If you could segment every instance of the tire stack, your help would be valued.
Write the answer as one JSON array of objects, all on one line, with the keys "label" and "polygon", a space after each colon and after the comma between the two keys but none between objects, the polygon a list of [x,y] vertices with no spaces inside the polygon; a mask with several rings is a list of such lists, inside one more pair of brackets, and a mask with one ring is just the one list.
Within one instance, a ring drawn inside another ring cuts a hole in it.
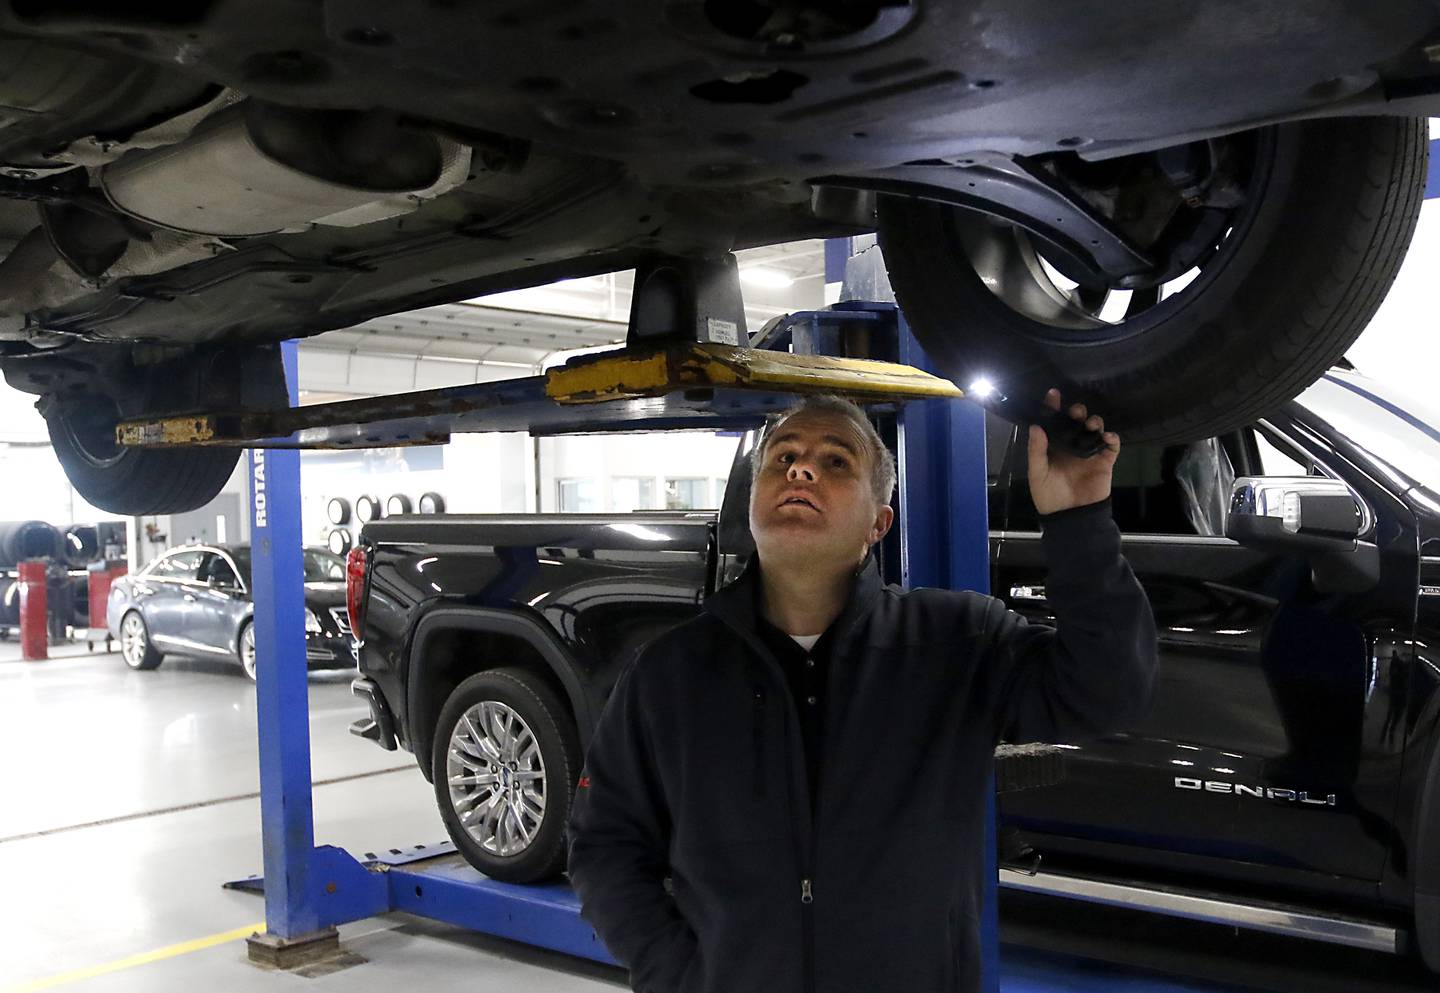
[{"label": "tire stack", "polygon": [[86,569],[90,563],[101,557],[102,551],[100,544],[99,528],[93,524],[72,524],[64,530],[64,549],[66,562],[71,569]]},{"label": "tire stack", "polygon": [[0,522],[0,638],[6,638],[19,633],[19,585],[17,569],[20,562],[32,558],[47,558],[53,560],[64,556],[64,540],[59,530],[42,521],[18,521],[14,522]]},{"label": "tire stack", "polygon": [[87,571],[89,564],[102,556],[98,526],[91,524],[71,524],[63,532],[65,562],[69,570],[69,598],[71,613],[71,623],[77,626],[89,626],[89,575]]},{"label": "tire stack", "polygon": [[65,561],[66,543],[58,529],[42,521],[0,522],[0,569],[14,569],[21,561],[34,558],[47,558]]},{"label": "tire stack", "polygon": [[0,574],[0,639],[8,638],[13,630],[19,629],[19,582],[12,573]]},{"label": "tire stack", "polygon": [[115,536],[102,528],[111,526],[91,524],[73,524],[62,530],[42,521],[0,522],[0,640],[18,632],[20,621],[18,567],[22,561],[44,558],[49,564],[48,599],[52,641],[62,640],[67,627],[81,628],[89,621],[88,565],[104,555],[104,543],[113,541]]}]

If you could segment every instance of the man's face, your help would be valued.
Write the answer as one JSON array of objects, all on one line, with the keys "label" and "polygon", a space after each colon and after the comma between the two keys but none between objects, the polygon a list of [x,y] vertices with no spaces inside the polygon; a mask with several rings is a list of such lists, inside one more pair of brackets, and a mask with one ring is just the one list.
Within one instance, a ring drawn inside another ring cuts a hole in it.
[{"label": "man's face", "polygon": [[794,557],[820,565],[858,562],[867,548],[887,532],[894,512],[874,498],[871,481],[871,460],[862,434],[845,416],[822,412],[802,412],[785,419],[772,433],[751,489],[750,525],[761,560],[774,562]]}]

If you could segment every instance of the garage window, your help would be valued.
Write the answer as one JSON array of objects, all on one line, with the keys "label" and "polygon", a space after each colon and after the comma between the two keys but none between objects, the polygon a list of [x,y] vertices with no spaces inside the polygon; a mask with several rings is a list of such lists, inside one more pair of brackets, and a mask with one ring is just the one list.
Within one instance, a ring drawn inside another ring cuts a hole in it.
[{"label": "garage window", "polygon": [[710,497],[710,481],[706,478],[671,478],[665,479],[665,510],[685,510],[713,507]]},{"label": "garage window", "polygon": [[557,479],[557,502],[559,513],[597,513],[603,511],[599,483],[594,478]]},{"label": "garage window", "polygon": [[645,477],[621,476],[611,478],[610,488],[612,511],[624,513],[640,510],[655,509],[655,477]]}]

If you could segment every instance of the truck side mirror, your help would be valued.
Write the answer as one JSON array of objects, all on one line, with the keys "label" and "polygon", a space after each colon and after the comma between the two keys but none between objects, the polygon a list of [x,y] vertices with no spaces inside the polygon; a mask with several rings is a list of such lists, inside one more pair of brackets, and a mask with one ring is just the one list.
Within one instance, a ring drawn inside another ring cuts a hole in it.
[{"label": "truck side mirror", "polygon": [[1379,580],[1379,554],[1375,544],[1359,540],[1366,527],[1366,515],[1361,501],[1344,482],[1326,477],[1238,477],[1233,483],[1225,536],[1245,546],[1285,554],[1303,555],[1312,566],[1312,581],[1319,592],[1359,592],[1374,586]]}]

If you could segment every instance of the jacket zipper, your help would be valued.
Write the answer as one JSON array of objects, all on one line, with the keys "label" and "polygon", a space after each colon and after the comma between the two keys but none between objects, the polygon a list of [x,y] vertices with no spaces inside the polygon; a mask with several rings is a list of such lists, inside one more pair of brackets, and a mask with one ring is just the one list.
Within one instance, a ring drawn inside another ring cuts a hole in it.
[{"label": "jacket zipper", "polygon": [[[819,785],[817,781],[815,793],[815,805],[811,804],[807,769],[800,726],[799,703],[791,697],[790,702],[791,722],[795,732],[790,736],[791,768],[793,774],[798,766],[798,773],[789,777],[793,789],[798,791],[797,805],[808,811],[809,833],[808,842],[798,860],[801,878],[802,968],[803,993],[815,993],[815,948],[813,904],[816,869],[815,854],[817,850]],[[824,765],[823,756],[817,766],[817,775],[823,781],[820,775]],[[800,749],[795,748],[796,738],[800,739]],[[797,840],[803,835],[797,830]],[[793,696],[787,692],[787,698]]]},{"label": "jacket zipper", "polygon": [[[813,902],[814,878],[813,854],[816,843],[816,812],[810,808],[808,781],[805,765],[802,739],[798,752],[794,741],[800,737],[798,705],[787,688],[783,695],[789,702],[789,722],[793,732],[787,736],[788,745],[786,749],[789,766],[786,782],[790,789],[792,808],[808,810],[810,832],[806,846],[804,832],[797,829],[794,834],[801,886],[802,960],[803,993],[815,993]],[[757,744],[757,769],[763,766],[758,760],[759,747],[763,742],[763,715],[764,695],[763,686],[755,684]],[[752,638],[751,643],[784,685],[783,673],[779,673],[779,664],[757,640]]]},{"label": "jacket zipper", "polygon": [[[789,735],[786,749],[790,763],[786,783],[790,790],[792,812],[797,809],[808,814],[809,834],[796,830],[793,835],[796,847],[796,859],[800,872],[801,890],[803,986],[804,993],[815,993],[813,918],[815,863],[814,856],[817,846],[817,810],[811,809],[808,778],[799,723],[799,706],[788,689],[781,667],[755,632],[720,613],[720,618],[748,644],[761,661],[761,669],[768,665],[776,682],[789,702],[790,724],[793,729]],[[864,609],[853,613],[849,609],[834,623],[844,623],[833,635],[833,644],[839,644],[862,622],[875,598],[873,594],[862,605]],[[824,760],[819,763],[815,807],[819,806]],[[763,691],[757,703],[757,713],[763,710]],[[830,662],[833,673],[836,657],[832,650]],[[826,698],[834,695],[833,681]],[[803,792],[796,796],[797,780]]]},{"label": "jacket zipper", "polygon": [[814,993],[815,983],[813,906],[813,880],[807,877],[801,879],[802,887],[801,903],[802,907],[802,972],[805,993]]}]

